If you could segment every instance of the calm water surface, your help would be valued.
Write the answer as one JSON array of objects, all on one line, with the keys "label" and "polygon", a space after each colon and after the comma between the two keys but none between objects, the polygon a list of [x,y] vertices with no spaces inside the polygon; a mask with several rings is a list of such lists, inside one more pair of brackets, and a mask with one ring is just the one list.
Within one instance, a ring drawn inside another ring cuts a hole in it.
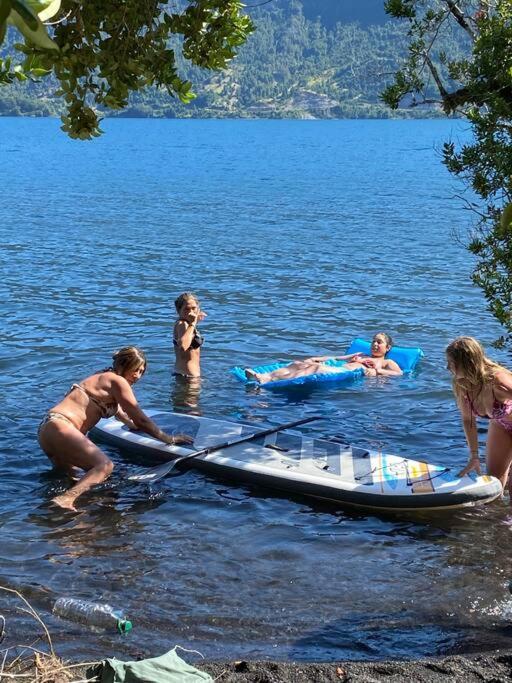
[{"label": "calm water surface", "polygon": [[[216,480],[194,472],[162,482],[154,491],[127,485],[126,476],[138,465],[111,448],[116,467],[112,480],[83,499],[79,515],[55,511],[47,503],[67,482],[52,473],[35,439],[41,415],[76,381],[109,363],[111,351],[130,342],[143,346],[149,357],[149,370],[136,390],[143,407],[185,410],[267,426],[320,412],[326,419],[305,430],[446,465],[460,466],[467,457],[442,350],[456,334],[476,334],[488,345],[501,333],[469,279],[471,258],[452,233],[471,221],[454,198],[457,190],[435,151],[449,135],[462,140],[467,134],[461,123],[446,121],[107,121],[105,136],[92,143],[73,143],[60,133],[57,120],[0,119],[2,190],[0,197],[0,311],[4,326],[0,354],[1,418],[0,584],[23,592],[44,618],[63,657],[158,655],[175,644],[197,649],[210,658],[262,658],[316,660],[410,657],[509,645],[512,603],[505,588],[511,571],[509,511],[505,502],[449,514],[401,517],[343,510]],[[228,373],[229,368],[315,354],[341,353],[355,336],[367,338],[383,328],[404,345],[421,345],[427,355],[415,376],[288,393],[247,390]],[[172,299],[186,288],[198,292],[206,311],[202,390],[186,396],[171,378]],[[135,625],[130,636],[100,635],[50,616],[54,599],[65,594],[124,606]],[[28,642],[40,631],[8,595],[0,595],[0,612],[7,616],[8,644]]]}]

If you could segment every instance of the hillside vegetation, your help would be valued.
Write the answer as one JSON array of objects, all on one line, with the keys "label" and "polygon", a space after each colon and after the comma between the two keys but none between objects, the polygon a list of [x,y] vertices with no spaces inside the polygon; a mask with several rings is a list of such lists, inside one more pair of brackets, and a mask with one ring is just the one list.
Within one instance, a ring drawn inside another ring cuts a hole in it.
[{"label": "hillside vegetation", "polygon": [[[380,101],[380,92],[390,82],[406,52],[406,35],[401,23],[391,21],[373,24],[332,22],[338,15],[330,2],[318,2],[318,9],[326,11],[327,15],[310,19],[315,7],[311,1],[304,6],[298,1],[271,4],[250,10],[257,28],[226,71],[208,72],[189,66],[182,58],[179,62],[179,74],[193,82],[197,98],[187,106],[162,91],[152,88],[131,97],[129,105],[120,115],[142,117],[176,117],[355,118],[440,115],[436,107],[408,109],[393,112]],[[36,83],[16,83],[0,89],[0,115],[59,115],[63,104],[55,95],[56,84],[49,79]],[[465,48],[448,40],[445,51],[453,53]],[[11,44],[17,38],[14,34],[7,37]],[[360,18],[365,22],[369,18],[366,11]]]}]

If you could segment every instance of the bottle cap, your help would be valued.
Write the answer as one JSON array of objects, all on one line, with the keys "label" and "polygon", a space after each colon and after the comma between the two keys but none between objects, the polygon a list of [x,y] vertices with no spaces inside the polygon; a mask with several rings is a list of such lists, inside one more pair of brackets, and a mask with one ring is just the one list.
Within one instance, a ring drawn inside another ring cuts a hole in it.
[{"label": "bottle cap", "polygon": [[128,620],[124,619],[118,619],[117,624],[117,628],[119,632],[119,633],[124,634],[132,630],[132,622]]}]

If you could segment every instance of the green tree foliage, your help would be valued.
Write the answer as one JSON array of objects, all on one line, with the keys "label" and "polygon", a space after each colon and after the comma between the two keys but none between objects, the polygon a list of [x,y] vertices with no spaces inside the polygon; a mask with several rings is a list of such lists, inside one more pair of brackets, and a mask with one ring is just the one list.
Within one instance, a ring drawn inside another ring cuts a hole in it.
[{"label": "green tree foliage", "polygon": [[[178,98],[170,98],[165,87],[154,86],[130,92],[127,105],[122,109],[104,111],[105,115],[176,117],[249,117],[341,118],[443,115],[441,110],[414,108],[393,112],[379,99],[383,84],[390,83],[407,49],[406,28],[394,21],[364,27],[357,23],[325,23],[324,17],[309,19],[305,17],[301,3],[289,0],[277,1],[254,8],[247,7],[256,29],[239,49],[238,56],[222,70],[205,70],[195,66],[183,56],[179,37],[174,35],[168,47],[174,51],[175,67],[181,79],[193,83],[197,97],[188,104],[182,104]],[[54,94],[60,84],[53,75],[39,83],[15,81],[9,88],[0,89],[0,115],[61,113],[63,100]],[[461,54],[462,47],[450,38],[443,44],[447,54]],[[11,53],[13,37],[8,34],[5,45]]]},{"label": "green tree foliage", "polygon": [[[152,0],[89,0],[82,2],[73,0],[0,0],[0,39],[4,40],[7,23],[13,24],[24,37],[24,44],[14,43],[14,51],[25,56],[23,61],[16,63],[11,54],[0,61],[0,84],[53,75],[60,85],[59,94],[66,102],[62,128],[73,138],[87,139],[100,134],[97,108],[122,109],[127,106],[129,94],[153,85],[163,88],[170,95],[177,96],[183,103],[194,99],[191,83],[179,74],[176,64],[176,51],[197,67],[214,70],[225,68],[252,29],[250,18],[242,12],[240,0],[196,0],[183,4],[181,11],[173,11],[170,5]],[[48,11],[55,20],[50,28],[44,26]],[[169,40],[177,35],[181,41],[174,41],[174,49],[169,46]]]},{"label": "green tree foliage", "polygon": [[[383,24],[387,19],[384,9],[384,5],[383,0],[303,0],[304,14],[309,19],[315,19],[320,15],[324,26],[331,28],[337,23],[358,23],[364,27],[372,25]],[[288,2],[288,0],[277,0],[282,4]]]},{"label": "green tree foliage", "polygon": [[[451,141],[446,143],[443,150],[444,162],[451,172],[465,181],[478,197],[478,201],[469,200],[470,206],[479,214],[467,247],[477,258],[472,280],[483,290],[491,312],[505,328],[508,341],[512,340],[512,41],[512,0],[387,0],[387,13],[408,23],[409,56],[396,74],[394,82],[383,93],[384,101],[394,108],[406,103],[437,101],[446,113],[462,115],[471,123],[474,138],[470,144],[457,145]],[[470,48],[466,54],[449,60],[438,43],[447,33],[461,33]]]}]

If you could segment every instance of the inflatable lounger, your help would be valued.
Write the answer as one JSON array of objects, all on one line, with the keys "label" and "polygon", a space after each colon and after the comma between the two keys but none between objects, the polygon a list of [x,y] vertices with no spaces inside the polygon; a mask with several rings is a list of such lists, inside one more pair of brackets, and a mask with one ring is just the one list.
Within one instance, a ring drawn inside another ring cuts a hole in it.
[{"label": "inflatable lounger", "polygon": [[[278,380],[264,383],[260,385],[270,389],[276,389],[303,385],[318,382],[338,382],[347,383],[364,376],[364,371],[361,367],[353,370],[346,370],[344,367],[348,361],[329,360],[324,363],[329,366],[339,368],[339,372],[320,373],[289,379]],[[392,346],[386,357],[395,361],[404,373],[411,372],[416,366],[418,362],[424,355],[422,350],[418,347],[408,347]],[[357,337],[351,344],[345,354],[362,353],[366,355],[371,355],[371,343]],[[250,369],[257,373],[266,373],[287,366],[289,362],[277,362],[272,364],[257,366]],[[246,377],[244,368],[238,366],[231,369],[231,373],[242,382],[256,384],[256,382]]]}]

